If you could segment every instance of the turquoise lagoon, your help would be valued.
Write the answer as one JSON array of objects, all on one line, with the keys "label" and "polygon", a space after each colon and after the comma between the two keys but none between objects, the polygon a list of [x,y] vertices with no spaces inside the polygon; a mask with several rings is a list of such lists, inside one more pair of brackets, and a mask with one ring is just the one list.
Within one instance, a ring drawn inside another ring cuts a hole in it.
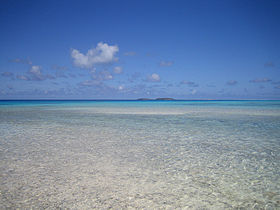
[{"label": "turquoise lagoon", "polygon": [[280,209],[280,101],[108,101],[44,101],[0,101],[0,208],[31,208],[40,209],[44,208],[105,209],[133,209],[137,208],[158,209]]}]

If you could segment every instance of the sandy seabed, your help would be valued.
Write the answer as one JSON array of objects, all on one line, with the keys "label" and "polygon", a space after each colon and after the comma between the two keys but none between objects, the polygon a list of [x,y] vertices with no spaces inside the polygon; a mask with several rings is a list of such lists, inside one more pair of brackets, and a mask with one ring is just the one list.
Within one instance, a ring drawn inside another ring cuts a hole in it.
[{"label": "sandy seabed", "polygon": [[207,109],[170,110],[164,109],[106,108],[18,107],[16,108],[0,108],[0,209],[54,208],[87,209],[142,209],[280,209],[280,115],[278,111],[229,109],[223,110],[217,108]]}]

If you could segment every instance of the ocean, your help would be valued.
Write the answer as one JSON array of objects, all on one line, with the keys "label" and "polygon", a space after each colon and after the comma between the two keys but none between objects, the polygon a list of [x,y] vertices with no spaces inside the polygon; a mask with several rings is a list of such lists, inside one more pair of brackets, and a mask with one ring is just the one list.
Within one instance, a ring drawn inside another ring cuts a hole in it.
[{"label": "ocean", "polygon": [[214,101],[102,101],[52,101],[45,100],[41,101],[0,101],[0,208],[41,209],[69,208],[74,209],[204,209],[280,209],[280,101]]}]

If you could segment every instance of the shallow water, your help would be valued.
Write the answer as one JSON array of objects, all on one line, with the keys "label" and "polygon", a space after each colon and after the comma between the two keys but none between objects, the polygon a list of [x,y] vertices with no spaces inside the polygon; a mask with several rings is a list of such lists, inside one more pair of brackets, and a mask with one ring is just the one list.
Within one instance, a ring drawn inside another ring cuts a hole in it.
[{"label": "shallow water", "polygon": [[118,102],[114,101],[68,102],[9,102],[0,102],[0,208],[52,208],[102,209],[113,208],[180,209],[184,208],[197,209],[251,209],[280,209],[280,101],[188,101],[160,102]]}]

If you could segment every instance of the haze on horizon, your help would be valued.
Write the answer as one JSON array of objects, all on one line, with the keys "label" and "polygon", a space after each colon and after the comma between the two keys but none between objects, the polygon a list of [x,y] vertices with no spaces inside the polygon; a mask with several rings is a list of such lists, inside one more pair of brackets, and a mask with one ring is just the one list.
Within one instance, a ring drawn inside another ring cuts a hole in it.
[{"label": "haze on horizon", "polygon": [[0,13],[1,34],[0,39],[0,99],[126,99],[172,97],[178,99],[280,99],[280,2],[275,0],[199,1],[166,0],[160,1],[84,1],[33,1],[5,0],[1,2]]}]

